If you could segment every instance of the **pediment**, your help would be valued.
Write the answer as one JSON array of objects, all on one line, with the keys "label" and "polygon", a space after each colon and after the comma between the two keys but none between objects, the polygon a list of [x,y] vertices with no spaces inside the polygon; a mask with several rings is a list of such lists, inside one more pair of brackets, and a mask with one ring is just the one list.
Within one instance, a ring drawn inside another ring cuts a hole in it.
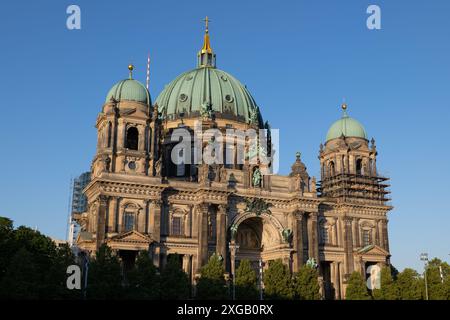
[{"label": "pediment", "polygon": [[357,252],[359,255],[363,255],[388,256],[390,255],[388,251],[384,250],[384,249],[377,245],[369,245],[358,250]]},{"label": "pediment", "polygon": [[133,230],[128,232],[117,235],[113,237],[108,241],[113,242],[123,242],[142,243],[150,243],[154,241],[150,238],[150,237],[139,232]]}]

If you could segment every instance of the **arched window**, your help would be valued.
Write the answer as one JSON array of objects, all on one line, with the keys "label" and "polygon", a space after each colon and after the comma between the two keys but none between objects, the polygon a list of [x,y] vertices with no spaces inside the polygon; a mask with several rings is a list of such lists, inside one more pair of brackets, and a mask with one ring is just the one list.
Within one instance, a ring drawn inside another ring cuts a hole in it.
[{"label": "arched window", "polygon": [[125,232],[126,232],[134,230],[135,221],[135,217],[134,213],[130,212],[125,212],[124,215],[124,226]]},{"label": "arched window", "polygon": [[126,136],[126,142],[125,147],[132,150],[138,150],[138,145],[139,133],[137,128],[135,127],[131,127],[129,128],[128,128]]},{"label": "arched window", "polygon": [[335,165],[333,161],[330,161],[329,166],[329,172],[330,176],[334,176],[335,174]]},{"label": "arched window", "polygon": [[357,159],[356,162],[356,174],[358,175],[362,175],[362,159]]},{"label": "arched window", "polygon": [[171,234],[175,236],[181,236],[182,234],[182,218],[180,217],[173,217],[172,220],[172,227]]},{"label": "arched window", "polygon": [[372,241],[371,232],[372,231],[368,229],[364,229],[362,233],[363,233],[363,246],[366,246],[371,245]]},{"label": "arched window", "polygon": [[112,126],[111,122],[108,122],[107,135],[107,147],[109,148],[111,147],[112,137]]}]

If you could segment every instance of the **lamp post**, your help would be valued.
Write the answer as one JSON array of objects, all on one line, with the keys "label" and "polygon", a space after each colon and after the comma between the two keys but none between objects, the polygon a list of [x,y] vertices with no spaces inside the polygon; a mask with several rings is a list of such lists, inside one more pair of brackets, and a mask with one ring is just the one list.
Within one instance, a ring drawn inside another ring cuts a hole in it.
[{"label": "lamp post", "polygon": [[259,290],[260,300],[263,300],[263,265],[264,265],[262,260],[260,257],[259,262]]},{"label": "lamp post", "polygon": [[236,252],[238,251],[239,247],[240,246],[233,241],[229,243],[229,244],[231,256],[231,268],[233,285],[232,292],[232,299],[235,300],[235,289],[236,285],[235,278],[235,264]]},{"label": "lamp post", "polygon": [[429,300],[428,293],[427,277],[427,273],[428,257],[428,253],[421,253],[420,258],[421,261],[424,261],[424,272],[425,286],[426,300]]}]

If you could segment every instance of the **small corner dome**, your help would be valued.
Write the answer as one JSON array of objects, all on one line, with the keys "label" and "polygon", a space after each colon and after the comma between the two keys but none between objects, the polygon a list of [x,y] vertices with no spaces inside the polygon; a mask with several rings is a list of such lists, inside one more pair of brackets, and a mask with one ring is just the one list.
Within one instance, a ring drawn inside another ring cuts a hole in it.
[{"label": "small corner dome", "polygon": [[342,118],[333,123],[329,129],[327,133],[326,140],[327,142],[333,139],[341,137],[341,136],[362,138],[368,140],[366,132],[362,124],[355,119],[348,116],[345,110],[346,106],[345,105],[344,112]]},{"label": "small corner dome", "polygon": [[132,79],[126,79],[118,82],[110,89],[105,99],[105,103],[109,102],[111,98],[113,98],[118,101],[124,101],[126,100],[131,101],[135,101],[143,103],[149,105],[151,104],[151,100],[149,92],[143,84],[136,80]]}]

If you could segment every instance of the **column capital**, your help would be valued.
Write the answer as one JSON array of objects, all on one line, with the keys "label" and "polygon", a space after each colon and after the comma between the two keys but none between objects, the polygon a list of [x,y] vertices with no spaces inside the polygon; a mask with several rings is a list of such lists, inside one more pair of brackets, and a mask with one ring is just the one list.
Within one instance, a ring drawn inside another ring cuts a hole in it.
[{"label": "column capital", "polygon": [[228,207],[226,204],[219,204],[218,207],[218,213],[222,214],[226,214]]}]

